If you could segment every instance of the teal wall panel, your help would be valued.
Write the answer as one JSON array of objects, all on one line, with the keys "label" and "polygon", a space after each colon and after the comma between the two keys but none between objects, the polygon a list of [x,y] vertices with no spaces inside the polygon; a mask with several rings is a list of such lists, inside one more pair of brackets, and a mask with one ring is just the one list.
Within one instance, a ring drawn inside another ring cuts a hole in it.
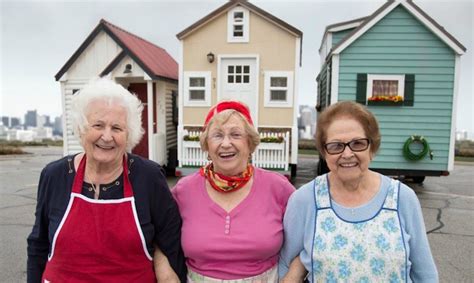
[{"label": "teal wall panel", "polygon": [[[382,135],[382,142],[380,150],[371,164],[371,168],[425,170],[447,170],[450,143],[455,63],[455,52],[400,5],[392,11],[349,46],[340,54],[338,100],[355,100],[355,96],[357,84],[356,79],[358,73],[379,74],[415,74],[415,93],[413,106],[368,106],[378,119]],[[412,135],[422,135],[426,138],[434,152],[433,161],[428,157],[416,162],[405,160],[402,153],[403,143]],[[334,38],[343,38],[341,34]]]},{"label": "teal wall panel", "polygon": [[349,29],[337,32],[332,33],[332,46],[334,46],[340,42],[341,40],[342,39],[355,29],[356,28],[351,28],[353,29]]}]

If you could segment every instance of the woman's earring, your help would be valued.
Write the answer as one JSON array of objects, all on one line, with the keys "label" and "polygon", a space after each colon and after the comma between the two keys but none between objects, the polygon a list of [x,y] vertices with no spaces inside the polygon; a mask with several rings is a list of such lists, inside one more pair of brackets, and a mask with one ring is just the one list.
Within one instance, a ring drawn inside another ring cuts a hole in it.
[{"label": "woman's earring", "polygon": [[207,160],[210,161],[211,161],[211,158],[209,154],[208,153]]}]

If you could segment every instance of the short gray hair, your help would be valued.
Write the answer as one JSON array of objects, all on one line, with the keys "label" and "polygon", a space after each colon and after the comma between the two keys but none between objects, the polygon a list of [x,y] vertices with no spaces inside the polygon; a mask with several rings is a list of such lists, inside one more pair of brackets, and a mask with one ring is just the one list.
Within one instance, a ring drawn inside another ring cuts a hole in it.
[{"label": "short gray hair", "polygon": [[127,150],[129,151],[135,147],[140,141],[144,133],[142,126],[142,117],[143,105],[139,99],[133,94],[132,94],[121,85],[106,76],[102,78],[94,79],[73,96],[71,113],[72,125],[75,134],[79,137],[86,131],[86,127],[88,124],[87,117],[89,104],[93,101],[103,101],[109,104],[116,103],[123,107],[126,111],[127,115],[127,125],[126,125],[128,133],[127,146]]}]

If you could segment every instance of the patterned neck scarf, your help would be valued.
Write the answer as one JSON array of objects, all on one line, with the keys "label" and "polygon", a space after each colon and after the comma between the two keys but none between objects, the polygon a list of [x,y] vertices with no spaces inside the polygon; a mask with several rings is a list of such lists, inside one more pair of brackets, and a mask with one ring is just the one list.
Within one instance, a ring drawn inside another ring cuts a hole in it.
[{"label": "patterned neck scarf", "polygon": [[201,167],[200,174],[206,178],[209,182],[212,187],[217,191],[226,193],[230,192],[235,191],[243,187],[251,178],[253,176],[254,170],[253,166],[250,164],[248,164],[245,171],[240,174],[236,176],[226,176],[222,174],[215,172],[213,166],[212,162],[205,166]]}]

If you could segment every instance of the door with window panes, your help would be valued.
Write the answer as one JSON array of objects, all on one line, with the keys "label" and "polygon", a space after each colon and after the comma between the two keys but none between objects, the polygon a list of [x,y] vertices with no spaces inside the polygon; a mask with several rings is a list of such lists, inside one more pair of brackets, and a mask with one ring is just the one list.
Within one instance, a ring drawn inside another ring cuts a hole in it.
[{"label": "door with window panes", "polygon": [[243,102],[248,106],[255,125],[257,125],[257,115],[256,111],[258,95],[256,85],[257,76],[256,71],[256,59],[248,58],[223,58],[221,62],[220,79],[220,91],[218,95],[218,99],[221,100],[227,99],[236,100]]}]

